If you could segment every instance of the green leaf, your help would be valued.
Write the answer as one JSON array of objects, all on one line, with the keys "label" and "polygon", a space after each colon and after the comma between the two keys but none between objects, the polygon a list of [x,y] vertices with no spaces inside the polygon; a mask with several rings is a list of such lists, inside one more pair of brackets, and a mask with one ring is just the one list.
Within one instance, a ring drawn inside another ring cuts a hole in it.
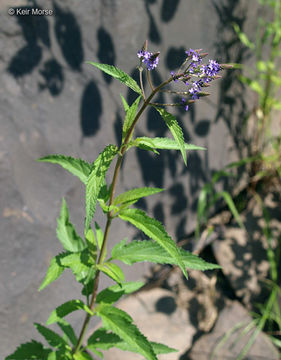
[{"label": "green leaf", "polygon": [[200,192],[199,195],[197,207],[197,223],[195,232],[196,238],[197,240],[199,237],[200,231],[200,227],[202,223],[202,220],[206,221],[207,217],[208,207],[208,195],[213,193],[213,189],[212,185],[207,183],[204,186]]},{"label": "green leaf", "polygon": [[103,242],[104,236],[103,232],[97,222],[95,222],[95,226],[96,236],[99,248],[101,250]]},{"label": "green leaf", "polygon": [[97,268],[101,271],[119,284],[121,285],[121,283],[125,281],[124,273],[123,272],[121,268],[117,265],[113,263],[107,262],[106,263],[99,265],[97,265]]},{"label": "green leaf", "polygon": [[129,108],[130,107],[125,99],[122,95],[120,95],[122,100],[123,106],[126,113],[127,113],[127,112]]},{"label": "green leaf", "polygon": [[97,242],[93,231],[90,227],[86,234],[85,239],[88,246],[88,249],[94,261],[96,260],[97,254]]},{"label": "green leaf", "polygon": [[182,155],[185,165],[187,165],[186,153],[184,139],[183,133],[181,128],[178,124],[176,119],[172,114],[168,113],[165,109],[156,107],[154,108],[159,112],[166,124],[170,130],[174,138],[178,145]]},{"label": "green leaf", "polygon": [[[88,348],[93,351],[98,348],[102,350],[107,350],[114,347],[120,349],[124,351],[138,352],[134,346],[130,345],[122,340],[119,336],[111,332],[108,332],[105,328],[100,328],[94,332],[88,340]],[[154,342],[150,342],[154,352],[157,355],[167,353],[176,352],[179,350],[174,349],[162,344]]]},{"label": "green leaf", "polygon": [[251,163],[262,158],[260,154],[252,157],[246,157],[236,162],[233,162],[227,165],[226,168],[233,168],[242,166],[248,163]]},{"label": "green leaf", "polygon": [[97,330],[89,337],[87,346],[90,350],[98,348],[103,350],[107,350],[113,347],[118,347],[118,343],[123,343],[123,339],[122,341],[119,336],[113,333],[108,333],[107,329],[101,328],[100,328]]},{"label": "green leaf", "polygon": [[76,176],[85,184],[86,184],[88,176],[89,176],[91,168],[90,164],[81,159],[77,159],[69,156],[59,155],[48,155],[50,156],[43,157],[37,160],[37,161],[44,162],[48,162],[56,164],[58,164]]},{"label": "green leaf", "polygon": [[128,322],[133,323],[133,320],[131,316],[126,312],[109,304],[100,304],[98,307],[97,311],[99,311],[101,309],[106,309],[106,313],[109,315],[114,315],[119,316],[123,318],[128,321]]},{"label": "green leaf", "polygon": [[70,349],[69,345],[67,343],[62,337],[52,330],[38,323],[35,323],[34,325],[38,331],[52,347],[61,349],[62,348]]},{"label": "green leaf", "polygon": [[62,349],[60,350],[51,352],[48,356],[47,360],[73,360],[72,355],[70,350],[66,351],[64,350],[66,349]]},{"label": "green leaf", "polygon": [[223,197],[229,208],[232,214],[239,225],[242,229],[245,229],[244,225],[241,219],[237,209],[229,193],[225,191],[220,191],[222,192],[218,192],[216,195]]},{"label": "green leaf", "polygon": [[247,47],[253,50],[254,48],[255,50],[255,44],[248,39],[247,35],[243,32],[241,30],[238,24],[236,23],[232,23],[233,27],[241,42]]},{"label": "green leaf", "polygon": [[258,81],[254,80],[251,79],[245,76],[241,75],[240,74],[239,78],[241,81],[242,82],[250,87],[253,91],[257,92],[260,96],[262,96],[264,95],[264,91],[261,85]]},{"label": "green leaf", "polygon": [[126,113],[125,122],[124,120],[123,129],[123,137],[125,137],[133,122],[135,118],[136,113],[141,97],[140,95],[129,108]]},{"label": "green leaf", "polygon": [[99,303],[103,303],[112,304],[119,300],[124,294],[129,294],[136,291],[144,285],[144,282],[128,282],[126,283],[122,283],[120,287],[120,285],[114,285],[103,290],[97,295],[96,302]]},{"label": "green leaf", "polygon": [[163,344],[155,342],[151,342],[152,347],[156,355],[161,354],[165,354],[174,352],[178,352],[178,350],[167,346]]},{"label": "green leaf", "polygon": [[114,157],[117,153],[118,148],[114,145],[108,145],[98,157],[95,161],[93,165],[92,169],[87,181],[86,188],[86,211],[85,230],[86,233],[90,226],[91,221],[94,216],[96,208],[96,204],[99,193],[101,189],[104,184],[105,175]]},{"label": "green leaf", "polygon": [[79,310],[83,310],[89,314],[93,316],[93,312],[89,309],[87,305],[86,305],[80,300],[70,300],[61,305],[54,310],[53,311],[48,319],[45,325],[49,325],[54,323],[60,321],[60,319],[75,311]]},{"label": "green leaf", "polygon": [[[176,150],[180,150],[180,147],[178,143],[173,139],[165,137],[163,138],[158,137],[154,138],[144,137],[139,137],[134,140],[136,146],[142,145],[146,145],[154,149]],[[206,150],[206,148],[198,146],[192,144],[184,143],[184,146],[185,150]]]},{"label": "green leaf", "polygon": [[268,63],[264,61],[259,60],[259,61],[256,62],[256,66],[258,71],[262,72],[266,72],[268,67]]},{"label": "green leaf", "polygon": [[121,194],[116,197],[113,202],[113,205],[116,205],[129,203],[130,205],[138,201],[140,198],[158,193],[164,190],[163,189],[157,188],[142,187],[144,188],[140,188],[132,189]]},{"label": "green leaf", "polygon": [[102,318],[103,325],[106,329],[111,331],[117,335],[122,339],[128,344],[132,346],[133,348],[147,359],[150,360],[157,360],[156,356],[150,343],[147,339],[132,322],[127,319],[124,312],[116,311],[117,309],[109,305],[100,305],[96,308],[98,316]]},{"label": "green leaf", "polygon": [[[174,349],[162,344],[154,342],[150,342],[150,344],[153,350],[156,355],[161,354],[169,353],[173,352],[177,352],[179,350]],[[120,341],[115,343],[112,347],[116,347],[124,351],[128,351],[132,352],[139,353],[139,351],[131,345],[128,344],[120,339]]]},{"label": "green leaf", "polygon": [[[121,261],[129,265],[133,264],[137,262],[143,262],[145,261],[162,264],[177,264],[174,258],[162,247],[158,244],[153,241],[149,240],[143,240],[139,241],[135,240],[127,244],[116,244],[112,250],[112,259]],[[219,265],[209,263],[197,256],[181,248],[178,248],[183,262],[185,267],[191,269],[201,270],[201,271],[220,268]]]},{"label": "green leaf", "polygon": [[97,270],[96,267],[91,267],[93,268],[90,268],[86,278],[83,279],[83,284],[84,284],[83,288],[81,292],[83,296],[89,297],[93,292],[94,282],[94,278]]},{"label": "green leaf", "polygon": [[41,285],[40,286],[39,291],[43,290],[44,288],[52,282],[56,280],[62,273],[64,270],[64,266],[62,266],[61,261],[62,258],[68,254],[69,253],[62,253],[52,258],[52,260],[51,261],[45,277]]},{"label": "green leaf", "polygon": [[61,210],[59,218],[57,220],[57,236],[62,245],[63,245],[64,249],[73,252],[75,252],[83,250],[86,246],[83,240],[76,232],[75,228],[69,221],[69,214],[65,199],[63,199],[62,202]]},{"label": "green leaf", "polygon": [[78,353],[73,355],[74,359],[75,360],[93,360],[92,356],[85,352],[78,352]]},{"label": "green leaf", "polygon": [[77,281],[80,282],[87,278],[88,273],[93,266],[94,266],[94,262],[89,253],[87,249],[83,250],[85,251],[79,252],[66,254],[60,261],[62,266],[70,268],[75,276]]},{"label": "green leaf", "polygon": [[6,357],[5,360],[36,360],[38,359],[43,360],[47,360],[48,356],[51,352],[51,350],[49,349],[44,348],[44,347],[41,343],[34,340],[30,342],[22,344],[18,347],[14,353]]},{"label": "green leaf", "polygon": [[172,239],[167,233],[162,224],[156,220],[146,215],[143,211],[136,209],[127,209],[120,212],[119,215],[120,218],[131,223],[139,229],[141,230],[148,236],[154,240],[170,254],[172,258],[174,258],[175,262],[181,269],[185,276],[187,277],[186,268],[185,270],[184,264],[181,258],[179,250],[175,243]]},{"label": "green leaf", "polygon": [[130,88],[137,93],[142,94],[141,90],[135,80],[133,79],[127,74],[123,71],[111,65],[97,63],[95,62],[90,62],[88,61],[87,63],[92,65],[98,68],[109,75],[117,79],[126,85]]},{"label": "green leaf", "polygon": [[70,341],[74,346],[77,344],[77,338],[73,329],[71,325],[64,319],[60,319],[57,323],[60,328]]}]

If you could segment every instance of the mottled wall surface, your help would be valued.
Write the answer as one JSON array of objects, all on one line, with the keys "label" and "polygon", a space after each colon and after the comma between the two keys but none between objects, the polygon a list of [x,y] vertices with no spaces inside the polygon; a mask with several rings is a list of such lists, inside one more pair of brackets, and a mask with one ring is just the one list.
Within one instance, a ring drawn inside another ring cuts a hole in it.
[{"label": "mottled wall surface", "polygon": [[[119,143],[124,114],[119,93],[123,94],[130,103],[136,96],[119,83],[84,62],[88,60],[116,65],[133,76],[137,75],[136,67],[138,60],[136,55],[146,38],[149,42],[151,51],[161,51],[159,67],[151,74],[155,83],[162,81],[179,65],[186,48],[202,48],[221,62],[246,62],[248,53],[235,36],[231,23],[234,21],[251,32],[252,23],[246,18],[255,16],[255,1],[191,0],[106,0],[8,1],[1,1],[0,42],[1,49],[0,62],[1,80],[0,95],[0,232],[1,236],[0,249],[1,264],[0,281],[1,325],[0,332],[0,352],[1,358],[13,350],[18,343],[37,337],[32,322],[45,322],[50,311],[56,306],[69,299],[78,297],[79,291],[70,274],[65,274],[66,283],[60,279],[41,293],[37,292],[50,260],[60,249],[55,233],[56,219],[59,213],[61,198],[65,197],[70,209],[71,220],[82,232],[84,213],[84,189],[80,181],[54,164],[36,163],[36,159],[47,154],[60,153],[93,161],[108,143]],[[166,188],[166,192],[140,202],[140,206],[165,224],[169,233],[178,241],[194,230],[196,205],[198,194],[213,172],[237,157],[242,145],[239,135],[246,110],[244,90],[238,81],[236,72],[228,72],[222,81],[214,83],[211,90],[212,96],[198,103],[187,113],[178,108],[174,113],[183,127],[186,141],[209,148],[207,152],[189,152],[187,169],[178,152],[162,152],[159,156],[139,150],[132,150],[125,159],[118,188],[118,192],[138,186],[154,186]],[[137,135],[154,136],[166,136],[169,132],[160,117],[151,108],[143,118],[136,131]],[[113,225],[112,244],[125,237],[144,237],[133,228],[117,221]],[[52,16],[7,15],[11,2],[15,10],[37,8],[54,10]],[[139,279],[148,267],[140,265],[131,270],[125,269],[127,280]],[[166,95],[160,94],[157,101],[167,101]],[[98,222],[104,226],[102,214],[98,212]],[[79,316],[72,318],[77,325]]]}]

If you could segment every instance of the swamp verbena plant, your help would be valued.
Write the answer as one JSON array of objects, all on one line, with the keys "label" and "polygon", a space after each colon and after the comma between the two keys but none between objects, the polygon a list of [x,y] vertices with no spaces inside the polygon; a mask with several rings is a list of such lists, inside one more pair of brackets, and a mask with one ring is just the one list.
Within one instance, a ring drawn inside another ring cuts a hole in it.
[{"label": "swamp verbena plant", "polygon": [[[89,63],[122,82],[139,95],[131,105],[121,96],[126,115],[123,125],[121,146],[107,145],[92,164],[65,155],[50,155],[38,160],[58,164],[76,176],[84,183],[86,190],[84,239],[78,235],[73,225],[69,220],[69,214],[66,202],[62,200],[60,215],[57,222],[57,236],[64,250],[53,258],[39,290],[43,289],[61,275],[65,269],[70,269],[82,287],[81,293],[85,300],[70,300],[55,309],[47,321],[47,325],[57,323],[63,334],[63,336],[41,324],[35,323],[35,327],[48,343],[48,347],[34,340],[21,345],[5,360],[56,360],[84,360],[103,358],[102,351],[113,347],[141,354],[145,358],[151,360],[157,359],[157,354],[172,352],[176,350],[164,345],[149,341],[136,326],[129,314],[112,305],[124,295],[134,292],[143,286],[143,282],[125,282],[123,271],[114,261],[120,261],[128,265],[144,261],[179,266],[187,279],[187,268],[200,270],[215,269],[218,265],[208,263],[195,255],[178,247],[165,230],[162,224],[149,216],[143,211],[132,206],[143,197],[159,193],[164,189],[156,188],[135,188],[115,196],[115,191],[122,162],[124,156],[131,148],[135,147],[158,154],[157,149],[180,150],[185,164],[187,163],[186,150],[203,150],[198,146],[184,143],[183,133],[174,116],[165,110],[165,106],[182,106],[187,110],[191,103],[209,94],[201,90],[209,85],[211,81],[219,77],[218,73],[230,65],[220,65],[214,59],[203,65],[203,59],[208,55],[200,50],[186,50],[186,58],[177,72],[170,75],[166,81],[154,86],[149,73],[158,66],[160,52],[152,53],[147,51],[147,41],[137,55],[140,61],[138,68],[140,86],[129,75],[113,66],[93,62]],[[146,109],[151,106],[160,114],[174,138],[164,138],[134,137],[135,126]],[[107,245],[110,238],[110,229],[112,221],[118,218],[130,223],[143,232],[150,239],[141,241],[135,240],[128,243],[126,238],[112,248],[111,254],[107,256]],[[65,319],[67,315],[78,310],[84,311],[84,320],[78,337],[72,327]],[[169,94],[180,96],[181,100],[177,103],[165,104],[152,103],[153,98],[160,91],[165,91]],[[104,232],[95,221],[94,231],[90,225],[94,217],[97,203],[100,205],[107,219]],[[102,326],[86,339],[86,332],[92,316],[98,316],[102,322]],[[99,281],[101,272],[112,279],[116,284],[98,292]],[[114,159],[116,160],[112,181],[109,185],[106,181],[106,173]],[[185,91],[172,90],[169,85],[175,82],[183,82],[186,87]],[[151,93],[146,94],[143,84],[143,73],[145,69]]]}]

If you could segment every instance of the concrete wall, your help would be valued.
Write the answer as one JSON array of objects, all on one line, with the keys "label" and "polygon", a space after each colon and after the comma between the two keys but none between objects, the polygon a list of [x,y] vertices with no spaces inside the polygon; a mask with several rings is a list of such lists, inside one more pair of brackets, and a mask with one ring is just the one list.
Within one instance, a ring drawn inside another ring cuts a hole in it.
[{"label": "concrete wall", "polygon": [[[149,40],[150,51],[161,51],[159,67],[152,75],[155,83],[165,79],[177,66],[186,48],[201,48],[220,62],[245,62],[249,55],[236,38],[231,25],[234,20],[249,32],[254,30],[253,19],[256,13],[256,1],[190,0],[99,0],[12,1],[15,9],[27,4],[30,8],[53,9],[53,16],[39,16],[7,15],[11,2],[1,0],[0,42],[1,46],[0,65],[1,76],[0,99],[0,217],[0,255],[1,259],[0,288],[1,317],[0,340],[1,358],[14,350],[16,345],[31,338],[38,338],[32,322],[45,322],[51,310],[66,300],[79,297],[79,287],[74,283],[71,274],[66,274],[67,282],[59,280],[41,293],[37,292],[50,260],[61,249],[55,235],[56,218],[59,213],[61,198],[65,197],[70,209],[71,220],[81,233],[84,216],[84,188],[79,181],[56,165],[37,163],[36,159],[47,154],[60,153],[93,161],[108,143],[118,143],[124,114],[119,94],[123,94],[131,103],[134,95],[116,81],[111,79],[89,65],[85,64],[87,60],[113,64],[135,76],[138,60],[136,56],[145,39]],[[246,112],[246,100],[236,72],[228,72],[222,81],[213,83],[211,90],[212,96],[198,103],[187,113],[178,110],[174,111],[184,130],[186,141],[207,147],[207,152],[190,152],[186,169],[179,153],[162,151],[159,157],[140,150],[129,152],[122,169],[118,192],[138,186],[151,186],[164,187],[167,192],[141,202],[140,206],[164,223],[169,233],[178,241],[194,230],[197,197],[201,188],[210,178],[212,173],[239,155],[241,122]],[[164,136],[168,134],[167,129],[157,114],[149,109],[136,130],[137,135]],[[116,221],[113,225],[112,244],[125,237],[142,236],[133,228]],[[140,265],[125,273],[128,280],[139,279],[148,267]],[[104,225],[102,214],[98,211],[97,218],[100,225]],[[72,318],[75,324],[80,327],[80,316]],[[168,101],[167,96],[161,96],[158,101]]]}]

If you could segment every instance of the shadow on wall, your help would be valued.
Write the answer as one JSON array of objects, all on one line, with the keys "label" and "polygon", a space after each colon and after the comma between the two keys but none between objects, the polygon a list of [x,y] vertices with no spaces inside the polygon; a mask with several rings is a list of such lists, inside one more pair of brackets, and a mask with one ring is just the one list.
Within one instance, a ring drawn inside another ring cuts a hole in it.
[{"label": "shadow on wall", "polygon": [[[40,91],[49,91],[50,95],[55,97],[60,95],[64,89],[66,70],[81,73],[84,60],[84,54],[81,30],[74,14],[71,10],[59,6],[57,2],[53,0],[54,15],[54,25],[47,17],[39,16],[18,16],[16,20],[21,28],[25,44],[12,58],[6,70],[17,79],[36,71],[41,75],[37,85]],[[176,217],[177,228],[176,232],[179,239],[185,237],[186,210],[187,204],[191,207],[190,211],[196,212],[196,201],[188,204],[185,189],[177,179],[187,173],[191,172],[190,191],[195,199],[205,182],[209,180],[205,175],[208,168],[207,160],[202,158],[195,151],[189,154],[188,168],[184,167],[178,152],[161,152],[161,156],[157,157],[153,154],[137,149],[136,153],[142,178],[145,185],[164,187],[164,171],[168,171],[170,175],[175,181],[168,191],[173,200],[168,213]],[[215,46],[218,55],[225,54],[224,62],[243,62],[247,56],[246,49],[242,47],[230,25],[233,20],[243,28],[246,16],[246,11],[242,11],[238,1],[224,4],[213,0],[212,3],[219,19],[217,31],[218,37]],[[240,108],[241,120],[246,111],[246,105],[242,95],[244,90],[236,78],[236,73],[230,71],[225,73],[226,79],[220,83],[220,104],[217,112],[216,121],[223,119],[226,123],[237,147],[241,146],[240,130],[241,124],[234,125],[232,121],[233,108]],[[83,137],[89,137],[96,136],[100,128],[103,105],[100,91],[95,81],[91,80],[85,86],[81,93],[80,116],[80,126]],[[155,44],[161,44],[162,40],[159,29],[161,24],[172,23],[183,2],[179,0],[144,0],[144,10],[149,20],[148,39]],[[177,108],[177,119],[183,129],[186,142],[190,141],[190,131],[203,138],[207,137],[211,129],[212,119],[199,119],[194,105],[187,115],[182,108]],[[108,26],[101,25],[97,30],[96,37],[98,47],[96,56],[100,62],[115,65],[116,61],[116,47]],[[167,136],[168,130],[159,114],[152,108],[147,112],[146,121],[146,131],[153,136]],[[163,62],[168,73],[178,67],[184,58],[186,49],[182,46],[170,46]],[[51,26],[54,26],[55,40],[60,48],[64,64],[53,54],[50,34]],[[119,145],[121,141],[122,118],[117,108],[114,125],[116,141]],[[164,204],[158,203],[154,210],[156,217],[165,223]],[[151,74],[155,85],[163,80],[159,72],[153,71]],[[160,93],[154,101],[162,103],[169,100],[167,94]],[[129,90],[126,97],[129,105],[135,100],[136,94]],[[105,84],[110,87],[112,78],[103,73]],[[29,1],[28,10],[35,6],[40,8],[35,1]],[[138,81],[138,72],[135,68],[130,75]],[[102,6],[111,6],[109,1]],[[188,118],[189,130],[186,125],[186,118]],[[173,102],[179,100],[172,97]],[[233,96],[233,87],[236,91]],[[239,12],[239,16],[233,15]]]},{"label": "shadow on wall", "polygon": [[[250,53],[248,48],[241,43],[233,28],[233,22],[237,23],[243,32],[249,9],[249,5],[246,1],[242,6],[240,1],[220,2],[212,0],[212,4],[218,17],[217,26],[217,39],[214,45],[217,55],[224,58],[220,59],[222,63],[235,63],[242,64],[250,58]],[[246,143],[241,134],[241,129],[248,114],[247,105],[245,99],[245,86],[239,81],[238,77],[240,70],[225,71],[224,77],[220,83],[219,98],[219,106],[217,110],[216,121],[222,119],[225,123],[233,140],[237,150],[240,152],[240,156],[242,156],[240,149],[245,149]],[[234,123],[233,118],[234,113],[238,114],[236,123]]]},{"label": "shadow on wall", "polygon": [[[16,78],[24,77],[37,70],[41,77],[37,84],[40,91],[48,90],[51,96],[59,96],[63,91],[65,80],[65,71],[82,72],[82,65],[84,61],[84,52],[82,42],[82,36],[80,27],[73,12],[68,9],[62,8],[53,0],[54,20],[54,29],[55,39],[60,49],[66,64],[61,64],[53,53],[50,35],[50,28],[52,25],[47,16],[16,16],[16,20],[20,26],[23,37],[26,43],[12,58],[6,70]],[[94,136],[100,128],[100,117],[102,113],[102,101],[99,89],[94,81],[90,81],[85,87],[81,97],[80,120],[81,131],[83,136]],[[103,28],[99,28],[97,35],[99,46],[98,58],[103,62],[114,64],[115,60],[115,55],[113,43],[109,34]],[[30,5],[19,8],[29,10],[35,7],[41,9],[35,1],[29,1]],[[49,58],[42,62],[43,52],[47,53]]]},{"label": "shadow on wall", "polygon": [[[23,37],[26,43],[11,59],[7,69],[10,74],[17,78],[31,73],[38,67],[43,81],[38,83],[38,86],[41,91],[47,89],[52,96],[58,96],[63,89],[64,83],[64,71],[63,66],[53,54],[52,50],[52,46],[50,38],[50,25],[47,16],[34,16],[30,14],[25,16],[16,16],[16,19],[21,28]],[[81,71],[81,65],[84,60],[84,54],[82,45],[81,32],[75,17],[71,11],[62,9],[53,1],[53,6],[55,14],[54,19],[55,20],[54,29],[57,41],[64,59],[69,66],[74,71]],[[25,7],[20,8],[30,10],[35,7],[41,9],[35,1],[30,1],[30,5]],[[44,50],[50,57],[46,61],[42,62],[42,56]]]}]

